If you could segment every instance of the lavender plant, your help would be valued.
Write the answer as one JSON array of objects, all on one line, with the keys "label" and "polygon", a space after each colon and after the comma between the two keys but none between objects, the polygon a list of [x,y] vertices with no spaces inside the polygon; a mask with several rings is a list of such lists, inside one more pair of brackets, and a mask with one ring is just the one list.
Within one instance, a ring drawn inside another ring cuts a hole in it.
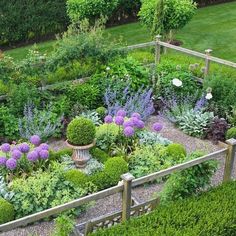
[{"label": "lavender plant", "polygon": [[27,103],[24,108],[24,117],[19,119],[19,128],[20,136],[25,139],[29,139],[31,136],[35,134],[39,136],[44,140],[59,133],[62,127],[62,118],[64,117],[58,117],[57,114],[56,114],[52,112],[50,106],[48,109],[44,110],[39,110],[35,108],[33,104],[29,103]]},{"label": "lavender plant", "polygon": [[126,116],[131,116],[132,113],[137,112],[140,114],[142,119],[145,120],[154,112],[154,105],[152,99],[152,89],[145,89],[142,87],[135,93],[131,92],[130,86],[129,83],[121,93],[115,89],[109,86],[106,90],[104,98],[106,106],[107,106],[108,114],[114,116],[117,112],[119,110],[122,108],[126,111]]}]

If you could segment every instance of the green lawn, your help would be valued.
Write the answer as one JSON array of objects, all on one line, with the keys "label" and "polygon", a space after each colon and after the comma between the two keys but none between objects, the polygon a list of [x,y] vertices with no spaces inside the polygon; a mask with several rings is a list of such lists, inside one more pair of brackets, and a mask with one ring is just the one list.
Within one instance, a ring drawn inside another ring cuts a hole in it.
[{"label": "green lawn", "polygon": [[[232,61],[236,61],[236,1],[230,3],[222,4],[204,8],[198,9],[196,14],[189,24],[176,35],[176,38],[180,40],[184,43],[182,46],[202,52],[206,49],[210,48],[213,49],[213,55]],[[140,23],[132,23],[107,29],[107,32],[111,34],[113,38],[118,38],[122,37],[125,42],[129,45],[148,41],[151,39],[147,29],[143,28]],[[21,59],[25,57],[30,46],[29,46],[6,51],[7,54],[17,59]],[[47,41],[49,42],[39,43],[38,46],[41,51],[49,53],[52,49],[55,41]]]}]

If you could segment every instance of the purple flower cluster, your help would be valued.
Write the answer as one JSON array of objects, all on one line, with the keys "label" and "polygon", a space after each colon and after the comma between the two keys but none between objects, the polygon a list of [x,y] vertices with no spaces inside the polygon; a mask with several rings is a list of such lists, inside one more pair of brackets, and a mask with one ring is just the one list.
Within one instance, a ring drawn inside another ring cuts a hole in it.
[{"label": "purple flower cluster", "polygon": [[140,114],[136,112],[132,113],[130,118],[128,119],[127,117],[125,120],[125,117],[127,113],[124,109],[119,109],[117,112],[115,117],[114,118],[110,115],[106,116],[104,121],[108,124],[113,122],[114,119],[114,123],[119,126],[123,126],[123,134],[127,137],[132,137],[135,133],[135,129],[142,129],[145,127],[145,123],[141,120],[141,116]]},{"label": "purple flower cluster", "polygon": [[6,156],[7,157],[0,156],[0,167],[5,167],[10,170],[15,170],[17,167],[17,163],[21,158],[25,156],[29,162],[35,162],[39,159],[43,159],[44,160],[48,158],[49,156],[49,145],[45,143],[40,144],[40,138],[38,135],[34,135],[30,138],[30,142],[35,146],[32,150],[29,144],[25,142],[17,145],[11,146],[10,144],[6,143],[2,144],[0,148],[3,154],[4,152]]}]

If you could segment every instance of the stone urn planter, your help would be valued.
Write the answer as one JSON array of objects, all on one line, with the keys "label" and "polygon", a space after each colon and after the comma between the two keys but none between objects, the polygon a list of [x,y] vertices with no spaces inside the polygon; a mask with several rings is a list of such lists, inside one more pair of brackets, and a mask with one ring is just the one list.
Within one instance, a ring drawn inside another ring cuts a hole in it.
[{"label": "stone urn planter", "polygon": [[90,160],[91,156],[89,152],[90,149],[94,146],[95,146],[95,139],[94,142],[88,145],[82,146],[76,146],[69,143],[67,139],[66,141],[66,144],[68,147],[73,149],[72,159],[74,162],[76,166],[76,167],[80,168],[84,168],[89,160]]},{"label": "stone urn planter", "polygon": [[67,128],[67,137],[66,144],[68,147],[73,149],[73,153],[72,158],[77,168],[84,168],[91,157],[89,151],[95,144],[95,138],[96,128],[92,121],[90,119],[84,118],[74,118],[69,124]]}]

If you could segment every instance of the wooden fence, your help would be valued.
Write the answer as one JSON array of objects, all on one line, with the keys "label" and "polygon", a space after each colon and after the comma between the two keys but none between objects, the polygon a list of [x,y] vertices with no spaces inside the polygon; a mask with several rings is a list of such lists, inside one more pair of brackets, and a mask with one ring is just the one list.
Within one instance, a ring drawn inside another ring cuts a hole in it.
[{"label": "wooden fence", "polygon": [[[133,216],[137,216],[148,213],[156,207],[159,202],[158,198],[147,201],[148,202],[139,203],[134,199],[132,197],[132,188],[133,188],[173,173],[179,171],[192,167],[209,160],[216,159],[220,156],[225,155],[225,165],[223,182],[229,181],[232,177],[235,156],[236,148],[236,139],[231,139],[226,141],[226,145],[221,143],[222,149],[201,157],[181,164],[176,165],[167,169],[136,179],[129,173],[122,175],[121,177],[123,181],[120,185],[83,197],[59,206],[15,220],[4,224],[0,225],[0,232],[8,231],[18,227],[25,226],[28,224],[38,221],[51,216],[54,216],[64,211],[72,209],[83,205],[118,193],[122,193],[122,210],[117,212],[94,219],[76,226],[74,233],[76,235],[87,235],[92,232],[93,232],[99,228],[109,227],[126,220]],[[82,227],[85,227],[83,234],[77,230]]]}]

